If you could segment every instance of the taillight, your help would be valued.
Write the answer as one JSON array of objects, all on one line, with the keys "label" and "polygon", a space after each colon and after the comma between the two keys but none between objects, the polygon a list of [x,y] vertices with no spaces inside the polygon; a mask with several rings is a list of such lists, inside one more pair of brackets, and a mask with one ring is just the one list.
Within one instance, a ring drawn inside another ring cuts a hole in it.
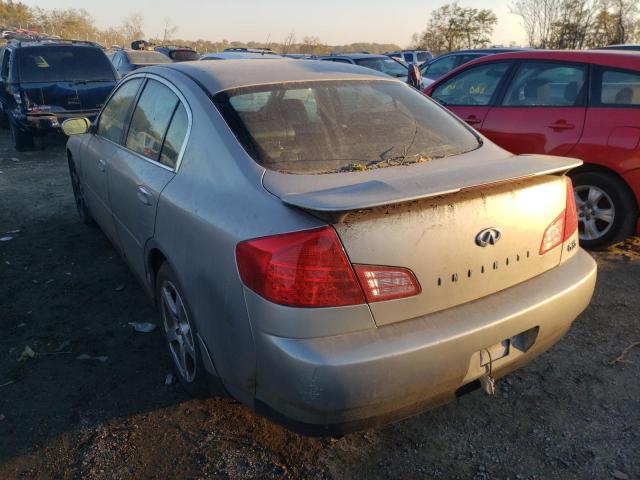
[{"label": "taillight", "polygon": [[571,179],[565,176],[566,190],[566,204],[565,209],[547,228],[544,233],[541,244],[539,254],[542,255],[550,251],[571,237],[576,231],[578,227],[577,212],[573,190]]},{"label": "taillight", "polygon": [[566,203],[566,215],[563,242],[567,240],[578,230],[578,223],[577,210],[573,188],[572,181],[569,177],[565,177],[566,179],[567,198]]},{"label": "taillight", "polygon": [[408,269],[382,266],[356,265],[357,277],[334,230],[330,226],[315,229],[260,238],[239,243],[236,248],[236,258],[241,279],[245,285],[269,301],[283,305],[298,307],[331,307],[353,305],[412,296],[420,293],[420,286],[414,274]]},{"label": "taillight", "polygon": [[413,296],[419,294],[421,290],[418,282],[412,271],[404,268],[367,265],[354,265],[358,278],[363,289],[367,300],[369,303]]},{"label": "taillight", "polygon": [[237,245],[236,254],[240,277],[245,285],[268,300],[283,305],[303,307],[321,307],[353,305],[366,303],[352,267],[333,229],[329,227],[322,228],[267,237],[243,242]]}]

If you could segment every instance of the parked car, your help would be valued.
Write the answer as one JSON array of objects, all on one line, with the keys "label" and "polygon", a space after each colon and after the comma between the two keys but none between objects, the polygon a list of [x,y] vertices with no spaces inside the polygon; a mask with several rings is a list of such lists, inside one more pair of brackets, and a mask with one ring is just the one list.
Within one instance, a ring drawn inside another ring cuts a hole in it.
[{"label": "parked car", "polygon": [[425,63],[420,66],[420,71],[423,78],[423,82],[426,87],[431,83],[457,67],[473,60],[486,56],[496,54],[523,50],[524,49],[506,48],[488,48],[486,49],[480,49],[462,50],[441,55]]},{"label": "parked car", "polygon": [[159,52],[144,50],[123,50],[116,50],[111,57],[112,62],[117,71],[119,76],[122,77],[140,68],[155,65],[172,63],[172,60],[165,55]]},{"label": "parked car", "polygon": [[347,53],[343,54],[335,54],[328,56],[320,57],[319,60],[356,65],[376,70],[393,77],[406,79],[408,74],[407,66],[385,55],[381,55],[365,53]]},{"label": "parked car", "polygon": [[34,147],[34,139],[38,147],[44,146],[43,138],[47,134],[58,131],[63,120],[79,116],[92,118],[96,115],[116,83],[116,73],[102,50],[91,42],[71,41],[49,41],[11,41],[0,49],[1,66],[0,75],[0,125],[4,128],[10,128],[15,148],[20,151]]},{"label": "parked car", "polygon": [[192,49],[187,47],[171,46],[156,46],[153,51],[159,52],[165,55],[174,62],[195,61],[200,59],[200,55],[196,51]]},{"label": "parked car", "polygon": [[592,248],[602,247],[639,231],[638,206],[640,199],[640,56],[634,53],[606,51],[530,51],[505,54],[482,58],[457,69],[428,87],[425,92],[451,110],[487,137],[509,151],[519,154],[531,153],[569,156],[581,159],[586,163],[571,173],[579,209],[580,237],[583,245]]},{"label": "parked car", "polygon": [[160,309],[160,326],[182,385],[196,396],[207,393],[207,376],[214,375],[232,396],[254,409],[304,433],[335,434],[408,416],[484,382],[485,386],[543,352],[559,339],[589,302],[596,278],[596,262],[578,246],[575,204],[566,171],[582,163],[578,160],[545,156],[516,157],[486,140],[420,92],[397,80],[339,63],[284,60],[256,60],[249,62],[193,62],[146,68],[123,78],[95,122],[76,120],[65,123],[70,174],[81,220],[95,220],[120,251]]},{"label": "parked car", "polygon": [[387,55],[393,58],[398,59],[403,61],[407,64],[414,63],[420,65],[431,60],[434,57],[431,53],[425,50],[404,50],[400,51],[397,51],[385,53]]},{"label": "parked car", "polygon": [[279,55],[271,53],[259,53],[244,51],[225,51],[221,52],[216,52],[203,54],[199,60],[220,60],[253,59],[281,59],[283,58]]}]

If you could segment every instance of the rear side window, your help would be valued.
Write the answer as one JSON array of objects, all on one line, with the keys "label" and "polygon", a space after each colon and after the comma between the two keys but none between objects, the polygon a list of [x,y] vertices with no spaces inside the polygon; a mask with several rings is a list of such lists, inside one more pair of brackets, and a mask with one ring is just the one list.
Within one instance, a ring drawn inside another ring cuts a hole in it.
[{"label": "rear side window", "polygon": [[111,63],[103,51],[98,48],[64,45],[60,46],[26,47],[19,50],[19,69],[20,81],[25,83],[36,82],[84,81],[111,81],[115,79]]},{"label": "rear side window", "polygon": [[125,82],[114,94],[110,99],[100,115],[98,125],[97,134],[107,139],[117,143],[121,142],[125,125],[127,121],[137,93],[142,82],[142,79],[137,78]]},{"label": "rear side window", "polygon": [[432,95],[434,99],[445,105],[462,106],[484,106],[489,104],[494,93],[498,85],[506,73],[509,67],[509,63],[489,63],[464,70],[440,85],[434,91]]},{"label": "rear side window", "polygon": [[640,106],[640,73],[635,72],[611,70],[603,70],[601,76],[600,103],[609,106]]},{"label": "rear side window", "polygon": [[185,139],[188,127],[188,116],[185,107],[179,102],[168,129],[160,155],[160,163],[161,163],[173,169],[176,167],[177,161]]},{"label": "rear side window", "polygon": [[150,159],[158,161],[167,128],[179,101],[178,97],[167,87],[161,83],[154,80],[148,80],[140,97],[133,114],[126,142],[126,147]]},{"label": "rear side window", "polygon": [[417,55],[417,59],[418,63],[422,63],[428,60],[429,60],[430,57],[428,53],[426,52],[418,52]]},{"label": "rear side window", "polygon": [[507,91],[503,101],[503,106],[575,106],[581,104],[581,93],[585,84],[586,70],[585,66],[576,66],[554,63],[527,63],[522,64],[519,68]]},{"label": "rear side window", "polygon": [[302,174],[316,174],[363,170],[425,162],[473,150],[479,146],[478,138],[451,115],[414,89],[400,82],[357,80],[290,83],[239,88],[219,93],[214,98],[214,102],[239,141],[256,162],[268,169],[287,173]]},{"label": "rear side window", "polygon": [[405,53],[404,56],[404,60],[408,63],[414,62],[413,61],[413,54],[409,53]]}]

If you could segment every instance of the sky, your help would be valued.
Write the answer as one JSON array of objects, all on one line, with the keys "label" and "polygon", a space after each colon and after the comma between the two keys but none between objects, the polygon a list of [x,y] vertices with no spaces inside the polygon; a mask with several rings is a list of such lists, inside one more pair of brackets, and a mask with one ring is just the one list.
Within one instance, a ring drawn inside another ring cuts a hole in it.
[{"label": "sky", "polygon": [[[395,43],[405,48],[410,42],[412,34],[424,30],[430,11],[449,2],[445,1],[403,0],[394,1],[384,0],[268,0],[136,0],[21,0],[26,4],[47,9],[85,8],[94,17],[99,28],[118,25],[129,13],[142,12],[144,19],[144,32],[149,37],[161,37],[165,18],[169,18],[178,29],[174,37],[189,40],[203,39],[217,41],[222,39],[244,41],[282,42],[289,32],[294,31],[299,42],[305,36],[317,36],[325,44],[347,44],[357,42]],[[510,0],[460,0],[461,5],[476,8],[491,8],[499,18],[492,40],[494,44],[524,43],[524,34],[519,18],[509,13]]]}]

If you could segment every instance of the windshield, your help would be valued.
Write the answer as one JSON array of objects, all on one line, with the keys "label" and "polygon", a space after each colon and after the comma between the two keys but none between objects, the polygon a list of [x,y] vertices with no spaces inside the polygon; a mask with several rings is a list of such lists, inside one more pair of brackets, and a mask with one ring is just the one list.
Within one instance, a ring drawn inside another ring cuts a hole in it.
[{"label": "windshield", "polygon": [[111,81],[115,80],[113,69],[109,60],[102,50],[92,47],[70,46],[63,46],[29,47],[20,50],[20,61],[19,65],[21,82],[26,82],[87,81]]},{"label": "windshield", "polygon": [[151,65],[156,64],[171,63],[171,60],[166,56],[161,53],[153,51],[128,51],[126,54],[129,59],[130,63],[137,65],[141,65],[146,64]]},{"label": "windshield", "polygon": [[199,60],[200,56],[194,51],[190,50],[174,50],[169,53],[170,58],[177,62]]},{"label": "windshield", "polygon": [[359,59],[355,60],[356,64],[382,72],[394,77],[406,77],[408,74],[408,69],[396,61],[390,58],[366,58],[364,59]]},{"label": "windshield", "polygon": [[214,102],[245,149],[257,163],[271,170],[289,173],[308,174],[366,170],[376,168],[420,163],[466,152],[479,147],[479,140],[463,124],[416,90],[400,82],[355,80],[351,81],[325,81],[290,83],[239,88],[222,92],[214,96]]}]

